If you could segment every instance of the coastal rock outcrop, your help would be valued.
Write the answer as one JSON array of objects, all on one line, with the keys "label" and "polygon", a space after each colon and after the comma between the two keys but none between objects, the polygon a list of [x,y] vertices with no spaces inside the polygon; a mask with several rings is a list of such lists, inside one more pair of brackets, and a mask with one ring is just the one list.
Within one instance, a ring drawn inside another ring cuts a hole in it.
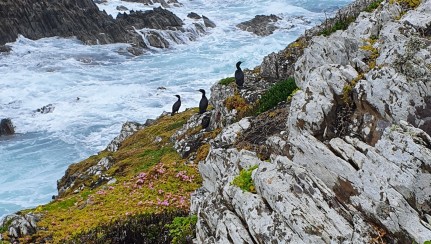
[{"label": "coastal rock outcrop", "polygon": [[190,41],[196,40],[196,38],[206,33],[205,21],[196,22],[189,26],[186,26],[181,19],[171,12],[165,9],[160,7],[145,11],[132,11],[129,13],[118,14],[116,21],[124,26],[128,26],[134,29],[143,36],[147,46],[159,48],[169,48],[173,43],[180,44],[184,44]]},{"label": "coastal rock outcrop", "polygon": [[0,126],[0,136],[3,135],[11,135],[15,133],[15,130],[12,122],[10,118],[6,118],[8,119],[1,119]]},{"label": "coastal rock outcrop", "polygon": [[141,37],[136,32],[121,25],[105,12],[100,11],[92,0],[78,0],[74,1],[64,0],[54,2],[45,0],[36,2],[28,0],[21,0],[17,1],[0,1],[0,45],[15,41],[19,34],[31,39],[37,39],[45,37],[59,36],[64,37],[76,36],[78,39],[87,44],[102,44],[119,42],[126,43],[130,43],[137,48],[145,48],[146,46]]},{"label": "coastal rock outcrop", "polygon": [[[19,243],[18,238],[36,233],[37,223],[40,219],[40,215],[34,214],[29,213],[29,214],[20,215],[14,214],[9,215],[4,218],[0,220],[0,227],[7,229],[8,233],[8,236],[13,244],[15,240]],[[0,236],[0,242],[1,240],[1,234]]]},{"label": "coastal rock outcrop", "polygon": [[270,15],[257,15],[252,19],[248,21],[243,22],[237,25],[238,28],[245,31],[251,32],[259,36],[267,36],[272,34],[278,27],[274,24],[281,19],[277,16],[272,14]]},{"label": "coastal rock outcrop", "polygon": [[[430,115],[429,98],[431,87],[430,65],[431,61],[431,43],[425,33],[431,22],[431,1],[427,0],[416,6],[408,6],[396,1],[383,1],[375,11],[359,13],[355,10],[356,19],[346,29],[323,35],[303,36],[286,49],[291,59],[284,59],[283,64],[279,63],[282,52],[268,56],[260,68],[261,82],[284,79],[292,75],[301,90],[295,93],[290,104],[288,115],[283,115],[285,126],[278,129],[263,143],[279,149],[272,151],[269,160],[264,161],[257,153],[238,145],[249,129],[250,117],[226,126],[211,143],[208,157],[198,166],[203,179],[203,187],[192,196],[192,211],[198,215],[196,242],[201,243],[362,243],[421,243],[431,239],[431,140],[429,128]],[[243,190],[233,183],[245,169],[252,171],[249,183],[252,187]],[[316,29],[316,33],[321,33],[322,29]],[[230,88],[223,88],[230,93]]]}]

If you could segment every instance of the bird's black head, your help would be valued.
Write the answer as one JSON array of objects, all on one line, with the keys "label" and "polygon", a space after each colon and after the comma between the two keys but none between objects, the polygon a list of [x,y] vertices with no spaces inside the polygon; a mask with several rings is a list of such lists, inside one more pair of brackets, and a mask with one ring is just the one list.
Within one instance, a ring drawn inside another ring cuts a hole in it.
[{"label": "bird's black head", "polygon": [[180,95],[174,95],[179,99],[180,99]]},{"label": "bird's black head", "polygon": [[240,61],[236,63],[237,70],[238,69],[240,69],[240,65],[243,63]]},{"label": "bird's black head", "polygon": [[205,91],[206,90],[202,89],[197,90],[199,91],[204,95],[205,95]]}]

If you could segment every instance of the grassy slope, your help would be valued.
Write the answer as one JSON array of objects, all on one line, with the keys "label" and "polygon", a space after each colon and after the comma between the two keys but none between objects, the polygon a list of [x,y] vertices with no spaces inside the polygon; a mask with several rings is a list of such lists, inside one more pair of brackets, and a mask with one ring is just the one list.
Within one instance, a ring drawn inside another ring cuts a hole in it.
[{"label": "grassy slope", "polygon": [[[88,187],[76,194],[70,191],[60,198],[50,203],[24,212],[34,212],[43,214],[42,220],[38,224],[40,231],[30,239],[37,240],[48,237],[53,237],[52,241],[56,243],[63,239],[71,237],[76,234],[93,228],[101,224],[121,218],[125,216],[141,213],[156,213],[166,210],[183,209],[188,211],[190,194],[201,185],[201,179],[196,165],[185,164],[186,160],[181,158],[172,147],[169,137],[186,122],[191,115],[197,113],[197,109],[191,109],[172,117],[168,116],[162,117],[152,125],[138,132],[123,142],[122,146],[118,151],[113,153],[104,151],[70,167],[72,173],[78,171],[83,172],[104,157],[109,156],[114,157],[115,165],[106,173],[115,177],[117,182],[111,185],[105,184],[94,189]],[[154,141],[158,136],[163,139],[159,142]]]}]

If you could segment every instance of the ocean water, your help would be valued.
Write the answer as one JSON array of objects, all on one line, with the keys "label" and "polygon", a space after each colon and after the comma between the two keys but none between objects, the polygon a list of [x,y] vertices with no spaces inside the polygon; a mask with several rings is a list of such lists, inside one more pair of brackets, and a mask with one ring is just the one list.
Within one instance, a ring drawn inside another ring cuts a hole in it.
[{"label": "ocean water", "polygon": [[[307,29],[319,23],[352,0],[290,0],[239,0],[235,1],[217,0],[179,0],[184,6],[169,8],[189,25],[193,22],[185,16],[192,11],[208,17],[218,26],[209,30],[207,34],[185,44],[173,45],[168,49],[153,49],[138,58],[123,51],[129,46],[125,44],[97,45],[93,46],[84,45],[74,38],[46,38],[34,41],[21,36],[11,45],[13,50],[9,55],[0,54],[0,118],[11,118],[16,128],[16,136],[0,137],[0,216],[49,202],[56,193],[56,181],[62,177],[68,166],[102,150],[119,132],[123,123],[127,121],[145,122],[147,118],[155,118],[164,111],[170,111],[172,104],[176,101],[175,94],[181,95],[183,104],[180,111],[198,105],[200,94],[197,89],[204,88],[208,93],[211,85],[222,78],[233,76],[236,61],[243,61],[242,68],[253,68],[261,63],[264,56],[282,49]],[[280,29],[270,36],[259,37],[235,28],[236,24],[250,19],[259,14],[275,14],[283,18],[279,23]],[[122,5],[135,10],[144,10],[152,8],[138,3],[130,3],[117,0],[108,0],[107,4],[98,4],[99,8],[114,16],[118,13],[115,6]],[[49,104],[54,107],[53,112],[45,115],[35,111]]]}]

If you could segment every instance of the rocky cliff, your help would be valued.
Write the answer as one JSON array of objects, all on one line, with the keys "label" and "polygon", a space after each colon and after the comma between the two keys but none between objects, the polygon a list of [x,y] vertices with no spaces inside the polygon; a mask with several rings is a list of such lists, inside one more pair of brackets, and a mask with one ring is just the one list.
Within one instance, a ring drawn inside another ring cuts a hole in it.
[{"label": "rocky cliff", "polygon": [[[143,48],[153,47],[160,48],[167,48],[173,43],[183,43],[187,41],[194,40],[201,35],[205,34],[207,29],[204,21],[196,21],[190,26],[186,26],[174,13],[159,7],[144,12],[131,10],[130,14],[119,14],[116,19],[104,12],[99,10],[95,3],[91,0],[72,0],[50,1],[46,0],[40,1],[21,0],[17,1],[0,1],[0,51],[7,51],[11,49],[2,45],[9,42],[14,42],[19,34],[31,39],[37,39],[54,36],[67,37],[75,36],[86,44],[131,43],[129,51],[134,54],[141,54]],[[176,1],[168,2],[179,5]]]},{"label": "rocky cliff", "polygon": [[[431,117],[430,97],[431,91],[431,58],[430,51],[431,1],[393,1],[373,2],[361,6],[363,11],[356,17],[339,15],[335,22],[345,21],[351,24],[340,28],[326,28],[325,24],[313,30],[316,35],[306,34],[280,53],[268,56],[260,67],[261,84],[293,75],[300,90],[293,96],[284,119],[284,126],[266,137],[264,145],[271,149],[270,159],[266,159],[253,150],[239,146],[243,135],[250,132],[254,116],[226,126],[210,145],[209,154],[198,166],[203,179],[203,187],[192,196],[192,211],[198,215],[197,243],[421,243],[431,239],[431,133],[429,125]],[[252,172],[249,191],[241,189],[232,182],[247,170]],[[222,101],[233,95],[231,91],[226,97],[216,99]],[[271,119],[268,113],[267,126]]]}]

